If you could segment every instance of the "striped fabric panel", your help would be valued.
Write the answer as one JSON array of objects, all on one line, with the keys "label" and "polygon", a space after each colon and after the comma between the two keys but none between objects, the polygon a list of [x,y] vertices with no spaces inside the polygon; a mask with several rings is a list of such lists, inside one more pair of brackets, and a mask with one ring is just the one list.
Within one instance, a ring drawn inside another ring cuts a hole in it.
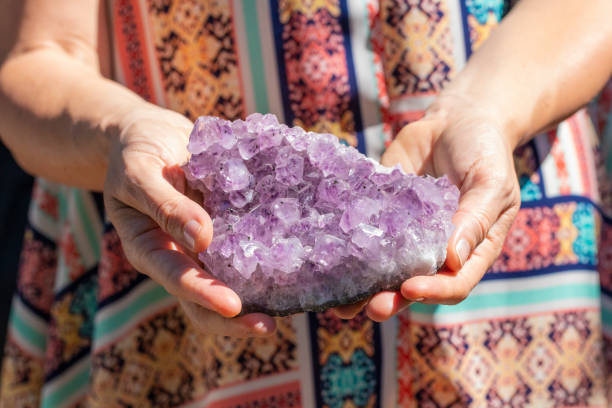
[{"label": "striped fabric panel", "polygon": [[597,139],[597,135],[590,119],[585,110],[581,110],[559,125],[556,131],[535,138],[535,143],[538,155],[541,160],[541,168],[546,197],[553,197],[570,194],[588,197],[598,203],[599,199],[595,174],[595,161],[593,155],[593,149]]},{"label": "striped fabric panel", "polygon": [[294,371],[288,375],[276,376],[269,377],[261,380],[257,380],[235,387],[227,387],[219,388],[209,393],[201,399],[192,402],[183,406],[186,408],[197,408],[201,407],[214,408],[231,408],[244,406],[297,407],[303,407],[307,406],[302,403],[300,391],[301,379],[298,372]]},{"label": "striped fabric panel", "polygon": [[60,235],[60,225],[58,221],[59,217],[59,186],[40,178],[35,180],[28,217],[29,223],[42,235],[51,241],[57,241]]},{"label": "striped fabric panel", "polygon": [[[434,101],[437,94],[446,83],[464,67],[467,53],[471,51],[471,44],[464,42],[467,21],[465,17],[466,10],[462,6],[463,0],[445,0],[437,2],[415,3],[401,7],[392,0],[380,1],[380,8],[376,17],[378,25],[376,35],[380,44],[380,53],[389,101],[383,112],[383,119],[393,133],[397,133],[404,125],[421,118],[426,108]],[[406,47],[407,52],[397,55],[392,51],[398,47]],[[387,143],[392,139],[387,138]]]},{"label": "striped fabric panel", "polygon": [[371,158],[378,160],[383,153],[385,140],[381,97],[384,98],[385,89],[381,89],[384,85],[382,66],[379,55],[375,53],[373,46],[369,46],[372,41],[371,27],[375,24],[376,12],[372,9],[378,6],[376,2],[370,0],[368,7],[364,7],[364,0],[347,0],[348,23],[350,30],[350,39],[352,54],[352,58],[355,62],[354,67],[356,78],[357,93],[363,126],[364,140],[365,146],[364,151]]},{"label": "striped fabric panel", "polygon": [[115,55],[114,62],[118,78],[124,85],[145,99],[159,104],[164,102],[158,96],[155,90],[151,73],[152,61],[146,46],[145,31],[142,16],[143,11],[141,2],[137,0],[109,0],[111,24],[113,28],[112,33],[114,44],[124,44],[129,42],[132,46],[128,47],[113,46]]},{"label": "striped fabric panel", "polygon": [[87,271],[96,266],[100,258],[100,249],[102,230],[102,223],[96,207],[90,192],[64,186],[60,186],[59,191],[61,235],[59,239],[58,270],[55,282],[55,291],[60,292],[68,285]]},{"label": "striped fabric panel", "polygon": [[556,273],[552,285],[550,276],[541,276],[494,281],[483,281],[476,286],[468,298],[459,304],[453,306],[417,304],[411,306],[411,319],[423,323],[434,323],[438,326],[452,325],[498,317],[508,317],[541,312],[547,312],[564,309],[566,304],[574,307],[597,308],[600,302],[599,283],[599,277],[596,271],[590,270],[571,270],[566,272]]},{"label": "striped fabric panel", "polygon": [[232,8],[234,17],[238,52],[240,60],[242,81],[244,85],[246,112],[274,113],[280,118],[284,118],[279,86],[278,67],[276,63],[276,55],[272,46],[273,41],[270,17],[270,11],[268,2],[256,2],[248,0],[232,0]]},{"label": "striped fabric panel", "polygon": [[140,45],[140,51],[145,58],[143,62],[148,73],[147,75],[150,80],[150,85],[153,96],[151,102],[163,107],[169,107],[168,99],[164,87],[160,70],[160,66],[158,62],[160,58],[159,53],[155,46],[153,33],[155,29],[152,25],[149,12],[150,0],[131,0],[134,8],[135,13],[139,13],[137,18],[142,24],[142,35],[139,39]]},{"label": "striped fabric panel", "polygon": [[48,321],[33,313],[29,307],[23,303],[19,297],[15,295],[11,307],[9,329],[9,335],[13,338],[14,342],[20,346],[27,353],[37,359],[43,359],[46,345],[46,339],[48,327]]},{"label": "striped fabric panel", "polygon": [[[86,272],[97,265],[100,255],[100,240],[102,228],[101,219],[93,199],[89,192],[55,184],[42,179],[37,179],[37,187],[30,208],[29,222],[32,229],[52,242],[57,242],[58,273],[55,279],[55,293],[59,293]],[[17,296],[13,304],[13,318],[21,322],[22,328],[24,322],[32,319],[26,314],[40,315],[40,311],[31,307]]]},{"label": "striped fabric panel", "polygon": [[55,408],[72,407],[83,399],[87,395],[90,378],[91,364],[90,356],[87,356],[62,373],[62,375],[49,382],[45,383],[42,390],[42,399],[41,408]]},{"label": "striped fabric panel", "polygon": [[119,339],[125,333],[132,329],[140,322],[164,310],[177,304],[176,298],[170,295],[159,285],[152,280],[146,279],[130,290],[126,295],[98,310],[95,317],[95,322],[93,351],[98,352]]},{"label": "striped fabric panel", "polygon": [[[299,125],[309,130],[336,134],[343,141],[354,146],[362,152],[366,151],[355,66],[351,41],[349,37],[349,16],[347,0],[338,0],[327,3],[315,3],[281,2],[277,0],[270,0],[270,9],[273,43],[275,48],[285,121],[290,124]],[[306,32],[315,26],[307,21],[321,21],[326,22],[317,26],[321,29],[315,34]]]}]

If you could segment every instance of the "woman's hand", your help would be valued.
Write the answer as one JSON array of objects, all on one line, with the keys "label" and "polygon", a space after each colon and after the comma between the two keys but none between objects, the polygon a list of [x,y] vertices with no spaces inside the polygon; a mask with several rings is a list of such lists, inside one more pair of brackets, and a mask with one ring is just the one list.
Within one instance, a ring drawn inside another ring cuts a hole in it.
[{"label": "woman's hand", "polygon": [[428,174],[438,177],[446,175],[461,189],[459,208],[453,219],[456,228],[448,243],[445,269],[432,276],[417,276],[403,282],[400,292],[382,292],[375,295],[367,302],[336,308],[337,312],[341,317],[350,318],[365,305],[368,316],[377,321],[384,321],[413,302],[441,304],[456,304],[465,299],[500,253],[506,236],[520,206],[520,194],[512,157],[514,141],[504,135],[494,115],[467,99],[454,96],[442,96],[431,107],[423,118],[404,127],[382,157],[382,163],[389,166],[398,163],[409,173]]},{"label": "woman's hand", "polygon": [[188,160],[187,141],[193,124],[186,118],[176,113],[156,107],[151,106],[140,111],[133,112],[123,122],[120,137],[111,147],[104,196],[108,217],[117,230],[127,257],[136,269],[150,277],[179,299],[183,309],[196,327],[207,333],[241,337],[272,334],[275,328],[275,322],[271,317],[261,314],[252,314],[234,318],[241,310],[241,302],[236,293],[202,269],[196,260],[195,254],[204,250],[210,243],[213,234],[211,218],[197,202],[199,194],[188,187],[180,166]]}]

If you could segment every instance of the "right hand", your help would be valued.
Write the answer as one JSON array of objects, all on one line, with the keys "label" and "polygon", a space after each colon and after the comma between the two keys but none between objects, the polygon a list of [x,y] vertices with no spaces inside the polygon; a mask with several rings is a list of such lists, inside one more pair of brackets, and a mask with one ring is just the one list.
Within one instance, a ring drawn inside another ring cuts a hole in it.
[{"label": "right hand", "polygon": [[123,123],[120,137],[112,143],[104,191],[104,198],[107,215],[117,231],[127,258],[134,267],[161,285],[171,294],[177,297],[186,314],[201,332],[238,337],[264,336],[271,334],[275,331],[275,320],[269,316],[257,313],[234,317],[240,313],[242,306],[238,295],[223,283],[215,279],[199,265],[195,254],[206,249],[213,235],[211,218],[197,202],[199,194],[189,188],[180,166],[188,160],[189,155],[186,148],[189,134],[193,124],[184,116],[168,110],[152,106],[139,111],[131,112]]}]

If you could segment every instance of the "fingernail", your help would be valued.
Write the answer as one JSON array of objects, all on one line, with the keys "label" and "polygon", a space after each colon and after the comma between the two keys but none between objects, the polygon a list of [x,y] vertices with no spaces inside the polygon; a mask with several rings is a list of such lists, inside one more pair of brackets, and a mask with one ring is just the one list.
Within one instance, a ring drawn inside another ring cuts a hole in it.
[{"label": "fingernail", "polygon": [[422,297],[420,298],[414,299],[412,300],[413,304],[415,302],[421,302],[425,299]]},{"label": "fingernail", "polygon": [[462,238],[457,244],[456,247],[456,251],[459,257],[460,262],[462,267],[464,265],[468,258],[470,254],[470,247],[468,243],[465,239]]},{"label": "fingernail", "polygon": [[187,243],[190,247],[190,249],[195,250],[195,241],[202,227],[198,221],[194,220],[190,220],[185,224],[184,231],[184,236]]}]

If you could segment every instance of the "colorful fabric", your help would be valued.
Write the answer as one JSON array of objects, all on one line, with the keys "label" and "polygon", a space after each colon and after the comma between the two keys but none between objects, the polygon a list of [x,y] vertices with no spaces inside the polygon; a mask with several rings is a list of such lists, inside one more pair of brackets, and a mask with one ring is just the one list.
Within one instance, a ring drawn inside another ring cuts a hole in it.
[{"label": "colorful fabric", "polygon": [[[597,146],[597,133],[612,136],[608,122],[612,98],[611,84],[593,107],[594,123],[583,109],[553,131],[541,135],[515,152],[515,163],[521,187],[522,206],[499,258],[467,300],[456,306],[413,305],[411,309],[383,324],[374,323],[361,314],[346,322],[329,312],[279,319],[279,333],[268,339],[233,339],[196,333],[173,297],[131,267],[112,225],[103,225],[100,207],[90,193],[40,180],[36,182],[3,364],[1,402],[5,407],[172,407],[368,407],[372,406],[511,407],[606,406],[612,399],[609,373],[612,366],[612,185],[605,169],[612,169],[608,141]],[[399,128],[418,118],[508,10],[508,1],[488,0],[110,0],[116,79],[148,100],[194,118],[205,113],[235,119],[251,112],[273,112],[288,122],[314,130],[331,132],[376,159]]]}]

